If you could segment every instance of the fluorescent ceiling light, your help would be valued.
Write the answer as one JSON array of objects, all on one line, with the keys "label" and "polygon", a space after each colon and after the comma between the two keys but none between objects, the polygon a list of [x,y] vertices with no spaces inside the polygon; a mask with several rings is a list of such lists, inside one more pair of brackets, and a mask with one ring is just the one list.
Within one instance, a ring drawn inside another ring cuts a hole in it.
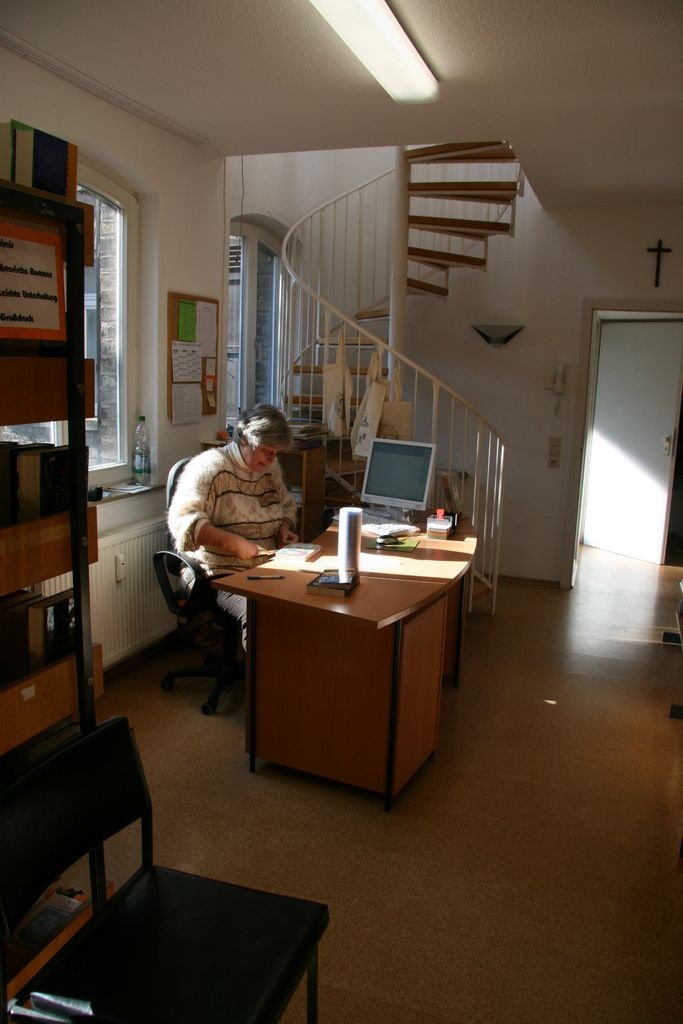
[{"label": "fluorescent ceiling light", "polygon": [[312,4],[394,100],[400,103],[415,103],[434,101],[438,94],[438,83],[383,0],[308,0]]}]

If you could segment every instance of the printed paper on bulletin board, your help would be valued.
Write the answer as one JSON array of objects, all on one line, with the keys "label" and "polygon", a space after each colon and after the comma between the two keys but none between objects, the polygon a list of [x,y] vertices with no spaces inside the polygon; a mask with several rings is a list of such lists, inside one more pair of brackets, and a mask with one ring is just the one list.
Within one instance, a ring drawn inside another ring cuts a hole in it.
[{"label": "printed paper on bulletin board", "polygon": [[172,423],[183,422],[182,412],[174,407],[177,396],[185,390],[177,386],[191,380],[199,386],[201,397],[201,415],[213,415],[217,410],[217,364],[218,344],[219,300],[169,291],[167,316],[168,344],[168,415]]}]

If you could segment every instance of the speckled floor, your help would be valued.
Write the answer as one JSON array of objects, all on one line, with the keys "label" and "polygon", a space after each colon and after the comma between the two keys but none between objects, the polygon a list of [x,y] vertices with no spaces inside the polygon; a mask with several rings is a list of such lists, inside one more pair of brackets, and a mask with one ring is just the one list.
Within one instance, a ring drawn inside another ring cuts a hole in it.
[{"label": "speckled floor", "polygon": [[[326,901],[332,918],[320,950],[320,1024],[675,1024],[683,1019],[683,864],[678,855],[683,832],[683,722],[669,718],[671,703],[683,703],[683,659],[679,648],[662,644],[662,631],[674,629],[681,569],[654,566],[586,548],[573,592],[518,582],[501,582],[496,617],[476,610],[469,619],[460,687],[443,691],[439,749],[385,813],[381,797],[263,764],[250,775],[245,752],[242,690],[227,693],[213,718],[200,714],[207,687],[203,680],[179,682],[174,694],[162,693],[158,682],[170,664],[197,662],[197,651],[164,651],[108,682],[97,719],[125,713],[135,729],[153,797],[157,862],[249,885]],[[128,867],[129,851],[125,841],[112,851],[114,879]],[[298,992],[285,1017],[287,1024],[304,1021],[303,992]]]}]

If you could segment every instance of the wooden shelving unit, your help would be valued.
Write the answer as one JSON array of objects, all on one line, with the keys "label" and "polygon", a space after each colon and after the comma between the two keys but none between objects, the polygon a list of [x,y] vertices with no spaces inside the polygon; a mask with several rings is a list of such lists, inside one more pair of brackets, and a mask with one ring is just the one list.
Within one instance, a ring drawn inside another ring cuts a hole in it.
[{"label": "wooden shelving unit", "polygon": [[[83,293],[85,252],[93,247],[87,237],[91,221],[84,205],[0,180],[0,217],[11,237],[13,226],[36,228],[48,234],[61,235],[65,272],[65,341],[47,343],[41,336],[0,338],[0,424],[22,424],[55,420],[68,420],[70,501],[69,511],[0,527],[0,596],[71,572],[73,580],[75,632],[75,652],[0,687],[0,756],[36,740],[65,719],[75,720],[82,732],[95,728],[95,699],[102,689],[102,649],[91,641],[89,564],[97,559],[97,510],[88,506],[85,418],[94,415],[94,365],[84,359]],[[101,903],[105,892],[102,850],[90,852],[91,895],[96,906]],[[46,956],[54,950],[50,943]]]},{"label": "wooden shelving unit", "polygon": [[302,540],[306,542],[311,541],[322,532],[325,494],[325,451],[322,444],[314,447],[292,450],[280,453],[278,457],[286,484],[300,493],[299,520],[299,532]]},{"label": "wooden shelving unit", "polygon": [[[67,572],[71,568],[70,557],[71,527],[69,513],[60,513],[21,523],[0,528],[0,594],[6,594],[27,585],[49,579]],[[95,507],[90,507],[87,512],[88,563],[97,561],[97,515]]]},{"label": "wooden shelving unit", "polygon": [[[87,499],[87,449],[85,439],[85,417],[93,414],[93,367],[85,368],[83,310],[86,215],[84,205],[6,182],[0,182],[0,217],[6,224],[38,229],[61,238],[65,270],[64,290],[66,341],[45,345],[40,337],[0,339],[0,423],[29,423],[55,419],[67,419],[69,432],[70,512],[0,528],[0,595],[72,571],[76,627],[75,676],[78,695],[78,714],[83,728],[92,728],[95,724],[93,655],[90,622],[89,561],[96,558],[96,513],[89,511]],[[8,739],[3,736],[4,716],[0,716],[0,748],[7,747]],[[0,708],[5,694],[0,688]],[[35,698],[25,697],[26,704]]]}]

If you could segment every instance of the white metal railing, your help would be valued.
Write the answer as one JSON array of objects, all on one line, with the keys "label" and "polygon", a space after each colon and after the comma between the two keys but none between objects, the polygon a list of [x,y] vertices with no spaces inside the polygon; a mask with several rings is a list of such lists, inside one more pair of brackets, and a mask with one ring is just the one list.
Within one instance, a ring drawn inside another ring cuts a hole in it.
[{"label": "white metal railing", "polygon": [[[357,318],[362,311],[376,310],[378,324],[387,322],[391,274],[393,189],[393,171],[388,171],[312,211],[291,228],[284,241],[279,358],[280,401],[291,417],[306,421],[325,419],[322,403],[322,367],[336,358],[337,345],[344,343],[346,364],[352,372],[351,421],[366,388],[371,355],[377,353],[380,374],[392,395],[397,364],[400,370],[401,399],[412,403],[412,439],[437,443],[434,505],[458,503],[462,513],[470,518],[479,538],[473,573],[489,595],[491,614],[495,612],[503,506],[504,443],[492,425],[448,385],[393,346]],[[336,482],[347,502],[359,496],[365,461],[354,458],[347,439],[327,436],[327,476]],[[442,179],[445,167],[439,165],[438,174]],[[476,217],[484,219],[480,208]]]}]

